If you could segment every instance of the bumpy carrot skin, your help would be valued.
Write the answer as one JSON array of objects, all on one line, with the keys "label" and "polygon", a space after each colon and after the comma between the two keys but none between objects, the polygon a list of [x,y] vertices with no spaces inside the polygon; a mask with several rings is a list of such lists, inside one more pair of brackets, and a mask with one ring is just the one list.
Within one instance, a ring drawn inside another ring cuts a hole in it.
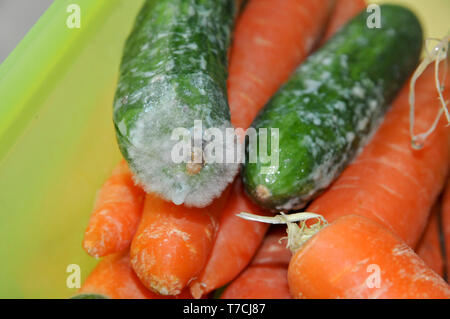
[{"label": "bumpy carrot skin", "polygon": [[211,205],[204,208],[188,208],[181,205],[177,206],[160,198],[153,194],[146,195],[142,218],[138,229],[131,245],[130,253],[132,266],[142,283],[149,289],[163,295],[178,295],[190,282],[196,278],[205,266],[212,249],[218,227],[218,217],[224,208],[229,192],[229,187],[220,198],[215,200]]},{"label": "bumpy carrot skin", "polygon": [[99,191],[96,200],[93,212],[90,218],[84,237],[82,245],[85,251],[90,255],[97,258],[122,251],[128,248],[135,233],[138,226],[142,211],[145,194],[141,188],[135,185],[132,175],[125,161],[123,159],[114,170],[111,175]]},{"label": "bumpy carrot skin", "polygon": [[365,0],[336,0],[334,8],[332,13],[325,33],[321,41],[321,45],[328,41],[333,35],[351,19],[364,10],[367,4]]},{"label": "bumpy carrot skin", "polygon": [[[405,86],[397,98],[374,137],[352,164],[348,166],[334,184],[310,205],[307,211],[320,213],[330,222],[348,213],[362,215],[379,222],[402,238],[410,247],[415,247],[424,229],[431,208],[443,188],[449,168],[450,152],[450,131],[443,121],[439,125],[421,150],[414,150],[411,146],[409,131],[409,121],[408,86]],[[416,96],[416,118],[417,130],[425,131],[432,123],[440,106],[434,81],[433,65],[432,64],[418,80]],[[445,86],[448,95],[450,84],[450,77],[447,77]]]},{"label": "bumpy carrot skin", "polygon": [[439,216],[440,205],[437,202],[433,207],[426,227],[424,233],[421,238],[415,250],[418,255],[427,265],[429,267],[442,277],[443,277],[444,273],[444,263],[440,241]]},{"label": "bumpy carrot skin", "polygon": [[443,195],[442,208],[442,225],[444,241],[445,251],[445,270],[446,268],[445,275],[446,278],[449,282],[450,274],[450,179],[448,179],[446,188]]},{"label": "bumpy carrot skin", "polygon": [[284,244],[280,243],[280,239],[286,235],[284,228],[277,227],[271,230],[266,237],[262,245],[252,261],[251,265],[238,276],[225,290],[221,296],[221,299],[291,299],[288,285],[287,276],[288,265],[291,257],[291,252],[286,248]]},{"label": "bumpy carrot skin", "polygon": [[288,280],[291,294],[296,298],[377,298],[398,299],[421,298],[450,298],[450,288],[446,282],[426,265],[403,240],[379,224],[362,216],[349,215],[340,218],[320,231],[303,245],[293,256],[290,263],[288,273]]},{"label": "bumpy carrot skin", "polygon": [[231,123],[238,128],[248,128],[258,112],[299,64],[310,52],[320,36],[333,3],[333,0],[251,0],[246,6],[236,24],[229,67],[228,88],[228,96],[231,113]]},{"label": "bumpy carrot skin", "polygon": [[[89,294],[99,294],[112,299],[159,299],[166,298],[165,296],[161,296],[146,289],[132,270],[128,252],[110,255],[102,259],[88,277],[80,289],[78,293]],[[184,291],[183,293],[175,297],[182,299],[188,299],[192,298],[188,292]]]},{"label": "bumpy carrot skin", "polygon": [[211,255],[206,266],[199,277],[190,286],[191,292],[194,297],[199,298],[203,295],[228,283],[240,273],[250,261],[260,244],[268,228],[268,224],[250,222],[236,216],[239,212],[246,211],[256,212],[259,214],[264,214],[263,210],[258,207],[249,200],[246,196],[240,179],[237,179],[234,183],[230,198],[224,210],[220,216],[219,225],[220,225]]}]

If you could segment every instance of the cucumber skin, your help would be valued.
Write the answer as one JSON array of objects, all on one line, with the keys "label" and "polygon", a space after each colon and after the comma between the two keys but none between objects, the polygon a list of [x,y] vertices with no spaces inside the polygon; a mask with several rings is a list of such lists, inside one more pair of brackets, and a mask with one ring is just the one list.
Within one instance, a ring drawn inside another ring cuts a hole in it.
[{"label": "cucumber skin", "polygon": [[[189,206],[206,206],[232,181],[238,170],[238,164],[206,164],[199,174],[192,176],[186,173],[185,163],[177,164],[170,161],[170,151],[174,143],[169,142],[172,130],[178,127],[192,129],[195,120],[202,120],[205,131],[209,127],[225,128],[231,127],[226,85],[227,71],[227,53],[233,24],[237,9],[234,0],[147,0],[137,17],[135,25],[126,43],[121,65],[119,82],[115,96],[113,117],[119,148],[136,177],[136,181],[148,192],[153,192],[178,204],[184,203]],[[212,190],[205,194],[204,189]]]},{"label": "cucumber skin", "polygon": [[[242,176],[246,191],[255,202],[264,207],[273,210],[288,210],[302,208],[332,182],[366,142],[377,127],[389,105],[419,62],[423,39],[422,30],[419,22],[413,13],[403,7],[392,5],[381,5],[382,29],[369,29],[366,25],[366,20],[369,14],[365,12],[356,17],[321,49],[307,59],[296,71],[288,82],[281,88],[260,113],[252,124],[253,128],[279,128],[279,167],[269,174],[263,175],[260,172],[264,164],[246,162],[242,170]],[[262,185],[264,192],[258,192],[258,185]]]}]

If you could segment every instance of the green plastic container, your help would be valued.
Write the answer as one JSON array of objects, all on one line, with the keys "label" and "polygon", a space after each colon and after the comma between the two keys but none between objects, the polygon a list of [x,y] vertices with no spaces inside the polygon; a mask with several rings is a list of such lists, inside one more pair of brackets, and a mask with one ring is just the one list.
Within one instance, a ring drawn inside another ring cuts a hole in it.
[{"label": "green plastic container", "polygon": [[[66,281],[70,273],[66,272],[68,264],[80,265],[82,281],[97,262],[81,249],[82,236],[88,220],[96,192],[120,157],[115,139],[112,121],[112,104],[123,45],[143,0],[56,0],[14,51],[0,67],[0,298],[64,298],[76,294],[76,288],[68,288]],[[425,23],[429,35],[442,36],[447,32],[450,4],[448,0],[407,0],[390,2],[410,3]],[[81,28],[69,29],[66,22],[70,14],[67,9],[70,4],[78,4],[81,10]]]},{"label": "green plastic container", "polygon": [[[68,297],[76,293],[76,289],[69,289],[66,284],[68,264],[80,265],[82,279],[86,278],[96,261],[81,250],[81,242],[96,192],[120,157],[115,139],[112,121],[112,102],[115,89],[123,44],[131,29],[135,16],[144,1],[138,0],[56,0],[0,68],[0,298],[43,298]],[[81,28],[69,29],[66,23],[71,14],[67,9],[70,4],[78,4],[81,10]]]}]

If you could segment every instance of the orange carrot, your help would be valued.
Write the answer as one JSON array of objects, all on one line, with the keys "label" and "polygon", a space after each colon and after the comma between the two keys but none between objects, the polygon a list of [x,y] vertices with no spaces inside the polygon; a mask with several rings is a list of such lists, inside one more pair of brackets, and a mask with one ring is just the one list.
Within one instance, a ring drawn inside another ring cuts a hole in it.
[{"label": "orange carrot", "polygon": [[448,281],[450,277],[450,180],[448,180],[446,188],[444,192],[442,204],[442,223],[445,252],[444,265],[445,263],[445,272],[444,277]]},{"label": "orange carrot", "polygon": [[441,244],[440,239],[439,220],[440,216],[440,203],[436,203],[433,207],[430,215],[429,220],[424,232],[415,250],[419,257],[432,269],[443,278],[444,272],[444,262],[442,254]]},{"label": "orange carrot", "polygon": [[122,251],[128,248],[136,230],[140,219],[143,205],[144,195],[144,191],[135,185],[130,171],[125,161],[123,159],[113,171],[112,174],[101,188],[97,196],[93,212],[90,218],[89,223],[84,236],[83,247],[88,254],[94,257],[100,257]]},{"label": "orange carrot", "polygon": [[[312,203],[307,211],[321,213],[330,223],[345,214],[353,214],[362,215],[379,222],[398,235],[411,247],[415,247],[425,226],[431,208],[444,185],[449,167],[450,153],[450,131],[442,120],[421,150],[414,150],[411,146],[409,131],[409,121],[408,86],[406,86],[397,98],[374,137],[352,164],[348,166],[334,184]],[[419,130],[427,129],[435,118],[439,105],[434,79],[433,65],[431,65],[419,79],[417,85],[418,91],[416,95],[416,124]],[[450,86],[450,77],[447,77],[446,83],[447,93]]]},{"label": "orange carrot", "polygon": [[328,41],[335,33],[351,19],[365,9],[366,5],[366,0],[336,0],[333,12],[331,15],[326,31],[321,41],[321,45]]},{"label": "orange carrot", "polygon": [[332,5],[333,1],[329,0],[251,0],[246,6],[237,22],[231,52],[228,82],[228,96],[231,113],[231,121],[236,128],[245,128],[249,127],[255,116],[293,71],[312,49],[321,34]]},{"label": "orange carrot", "polygon": [[225,205],[229,192],[229,187],[222,196],[214,201],[210,206],[203,208],[189,208],[182,206],[177,206],[151,194],[146,195],[142,219],[132,243],[130,252],[132,267],[144,285],[153,291],[163,295],[177,295],[197,276],[205,266],[213,245],[218,227],[218,218]]},{"label": "orange carrot", "polygon": [[220,225],[211,255],[206,266],[199,277],[191,285],[191,292],[194,297],[199,298],[203,295],[228,283],[240,273],[250,261],[260,244],[268,227],[268,225],[246,221],[236,216],[236,214],[245,211],[257,212],[262,214],[264,212],[250,201],[245,194],[240,179],[236,179],[230,198],[225,208],[220,217],[219,224]]},{"label": "orange carrot", "polygon": [[396,299],[419,298],[450,298],[450,288],[447,283],[426,265],[403,240],[379,224],[362,216],[350,215],[339,218],[321,230],[301,246],[292,257],[288,271],[288,280],[291,294],[296,298],[381,298]]},{"label": "orange carrot", "polygon": [[275,228],[270,231],[252,262],[250,266],[245,270],[226,288],[220,299],[291,299],[287,279],[288,266],[291,256],[291,252],[280,243],[280,239],[287,234],[282,228]]},{"label": "orange carrot", "polygon": [[[114,299],[157,299],[166,298],[165,296],[161,296],[146,289],[132,270],[128,252],[124,253],[120,253],[108,256],[101,260],[88,277],[80,289],[78,293],[89,294],[99,294]],[[192,298],[188,292],[186,291],[175,297],[182,299]]]}]

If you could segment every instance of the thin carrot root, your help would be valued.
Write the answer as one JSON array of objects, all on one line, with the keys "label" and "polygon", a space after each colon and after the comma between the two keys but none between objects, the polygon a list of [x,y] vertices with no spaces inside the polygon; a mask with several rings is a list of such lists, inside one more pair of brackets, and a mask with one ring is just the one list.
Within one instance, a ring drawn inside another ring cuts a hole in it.
[{"label": "thin carrot root", "polygon": [[[281,239],[287,239],[287,243],[286,247],[290,249],[294,253],[308,240],[329,223],[324,219],[322,215],[313,213],[305,212],[287,215],[282,213],[273,217],[263,216],[242,212],[242,213],[236,215],[247,220],[255,221],[272,224],[287,224],[287,237]],[[317,222],[311,225],[307,225],[305,221],[317,219]]]},{"label": "thin carrot root", "polygon": [[[442,39],[428,38],[426,42],[435,41],[439,43],[430,50],[425,45],[426,51],[426,55],[422,62],[419,65],[413,75],[410,84],[409,100],[410,108],[410,126],[411,144],[414,149],[418,150],[423,147],[428,136],[432,134],[438,124],[442,114],[445,114],[448,124],[450,124],[450,114],[447,105],[449,104],[449,100],[445,100],[443,95],[444,87],[445,86],[440,83],[445,81],[447,73],[448,53],[450,38],[450,33]],[[438,112],[435,120],[429,129],[425,132],[418,134],[414,134],[415,114],[415,85],[417,80],[431,63],[435,62],[435,83],[440,103],[442,107]],[[444,75],[442,81],[439,75],[439,67],[441,61],[444,61]]]}]

